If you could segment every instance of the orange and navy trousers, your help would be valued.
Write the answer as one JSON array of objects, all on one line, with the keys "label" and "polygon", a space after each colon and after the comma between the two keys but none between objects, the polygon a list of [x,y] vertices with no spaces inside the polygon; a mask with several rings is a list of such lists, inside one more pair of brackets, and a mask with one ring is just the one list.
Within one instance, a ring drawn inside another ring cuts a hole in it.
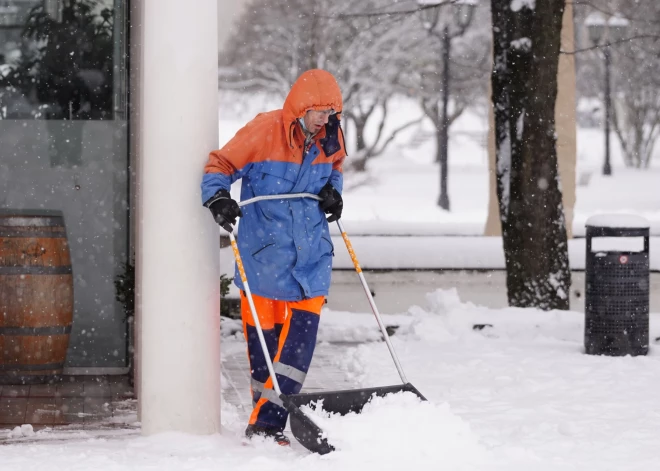
[{"label": "orange and navy trousers", "polygon": [[[253,295],[253,300],[276,376],[282,393],[287,395],[300,393],[311,363],[315,347],[321,309],[325,300],[324,295],[299,301],[280,301]],[[286,424],[288,413],[274,390],[247,298],[245,292],[241,291],[241,313],[251,371],[251,390],[253,402],[253,409],[248,423],[282,431]]]}]

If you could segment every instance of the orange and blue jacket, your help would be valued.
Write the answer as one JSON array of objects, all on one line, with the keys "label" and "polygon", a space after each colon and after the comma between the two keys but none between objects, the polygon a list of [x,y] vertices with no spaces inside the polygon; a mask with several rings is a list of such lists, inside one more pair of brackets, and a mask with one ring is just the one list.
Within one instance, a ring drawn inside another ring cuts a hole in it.
[{"label": "orange and blue jacket", "polygon": [[[336,81],[329,72],[317,69],[304,72],[293,85],[284,103],[283,109],[259,114],[236,134],[223,148],[210,153],[202,183],[202,199],[205,203],[221,190],[229,190],[233,182],[242,178],[241,201],[258,196],[297,193],[318,193],[328,181],[341,194],[343,184],[342,165],[346,155],[343,133],[340,124],[342,105],[341,93]],[[312,199],[296,199],[266,200],[244,206],[236,238],[252,293],[271,299],[294,301],[328,294],[332,265],[333,247],[326,218],[317,201]],[[332,109],[337,112],[313,138],[312,143],[305,148],[305,137],[299,121],[309,109],[322,110]],[[244,289],[237,269],[234,281],[239,289]]]}]

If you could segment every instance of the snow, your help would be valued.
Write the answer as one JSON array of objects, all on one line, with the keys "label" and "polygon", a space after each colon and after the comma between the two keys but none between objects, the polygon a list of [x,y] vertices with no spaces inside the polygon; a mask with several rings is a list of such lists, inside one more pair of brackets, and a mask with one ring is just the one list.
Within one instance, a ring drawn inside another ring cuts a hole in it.
[{"label": "snow", "polygon": [[644,249],[644,237],[594,237],[591,241],[591,252],[607,252],[611,251],[616,252],[642,252]]},{"label": "snow", "polygon": [[609,26],[623,27],[627,27],[631,25],[630,24],[629,20],[623,17],[618,15],[613,15],[607,22]]},{"label": "snow", "polygon": [[[503,220],[508,220],[510,201],[511,162],[512,154],[511,132],[508,120],[505,124],[504,135],[498,146],[499,150],[499,159],[497,159],[497,174],[501,176],[502,186],[501,206],[504,208]],[[521,132],[522,134],[522,122],[519,122]]]},{"label": "snow", "polygon": [[[501,237],[429,237],[425,236],[407,237],[366,237],[350,237],[353,248],[363,269],[456,269],[475,270],[486,269],[503,270],[505,266]],[[586,253],[586,239],[581,238],[568,240],[569,260],[572,269],[584,270]],[[639,241],[628,238],[617,238],[613,241],[598,241],[604,238],[593,238],[597,243],[591,247],[599,246],[604,250],[631,249],[636,252],[639,247]],[[340,236],[332,236],[336,256],[332,266],[337,269],[351,269],[353,265]],[[650,265],[652,270],[660,271],[660,237],[652,237],[650,241]]]},{"label": "snow", "polygon": [[[0,470],[11,471],[221,470],[399,470],[414,469],[537,471],[644,470],[657,468],[657,438],[660,434],[660,405],[654,392],[660,388],[658,344],[660,313],[651,313],[649,355],[642,357],[602,357],[583,354],[584,314],[511,308],[495,309],[462,302],[455,289],[432,292],[407,311],[383,316],[386,325],[399,325],[392,341],[408,378],[430,401],[422,403],[407,393],[376,400],[359,415],[332,417],[314,411],[337,451],[323,457],[309,454],[296,443],[288,450],[262,441],[245,446],[241,438],[245,419],[233,404],[222,403],[222,435],[202,436],[171,433],[140,437],[137,417],[129,415],[105,430],[34,430],[26,423],[4,433],[8,443],[0,447]],[[500,237],[481,237],[487,214],[489,177],[484,114],[469,112],[457,120],[451,127],[449,189],[452,211],[437,208],[438,173],[432,137],[412,146],[413,131],[401,134],[387,153],[370,163],[366,175],[346,174],[344,224],[363,268],[505,268]],[[606,221],[622,221],[631,215],[646,218],[651,230],[651,268],[660,271],[660,204],[658,156],[647,171],[625,168],[618,145],[612,146],[613,177],[602,176],[602,130],[578,129],[577,194],[573,232],[583,236],[586,222],[599,221],[607,213]],[[335,348],[337,365],[356,388],[398,383],[399,378],[371,313],[323,310],[318,343]],[[233,103],[244,112],[226,110],[220,117],[221,142],[225,142],[248,118],[272,106],[263,99],[257,103]],[[223,319],[222,352],[244,350],[239,322]],[[569,240],[571,268],[584,269],[585,239]],[[353,266],[333,224],[335,267],[349,269]],[[403,122],[420,111],[408,102],[401,101],[393,115]],[[220,259],[226,273],[232,273],[232,254],[223,248]],[[428,122],[420,130],[429,132]]]},{"label": "snow", "polygon": [[607,24],[607,21],[604,16],[601,12],[593,12],[586,16],[588,17],[585,20],[585,24],[588,28],[588,26],[603,26]]},{"label": "snow", "polygon": [[[347,173],[345,177],[343,224],[364,270],[384,269],[460,270],[483,269],[503,270],[505,265],[501,238],[482,237],[487,216],[489,181],[485,113],[471,112],[461,116],[450,128],[449,159],[449,193],[452,211],[441,210],[436,204],[439,185],[438,165],[434,161],[435,145],[430,124],[426,122],[417,130],[401,134],[385,154],[369,163],[367,174]],[[660,272],[660,193],[656,190],[660,177],[660,148],[656,153],[648,170],[625,168],[616,136],[612,136],[612,176],[602,176],[604,145],[602,128],[577,128],[576,203],[574,211],[573,233],[577,237],[568,241],[570,265],[573,270],[584,270],[586,257],[585,224],[588,219],[598,214],[635,215],[648,219],[650,227],[650,268]],[[353,266],[335,224],[331,227],[335,256],[333,265],[336,270],[352,270]],[[394,104],[392,116],[402,122],[420,113],[417,107],[404,100]],[[241,123],[240,119],[223,119],[221,123],[221,139],[227,140]],[[221,268],[233,277],[233,256],[229,248],[220,251]],[[419,277],[409,271],[407,280],[400,289],[418,293],[411,285]],[[401,305],[415,304],[414,295],[401,294]],[[421,134],[431,136],[417,143],[414,137]],[[616,250],[620,245],[605,245],[603,250]],[[394,293],[384,295],[382,286],[380,296],[395,297]],[[347,333],[336,332],[336,340]],[[232,284],[230,295],[237,296]],[[478,299],[488,298],[479,294]]]},{"label": "snow", "polygon": [[31,424],[23,424],[23,425],[15,427],[8,435],[9,438],[13,438],[32,437],[36,435]]},{"label": "snow", "polygon": [[[479,5],[479,0],[453,0],[450,4],[459,5],[468,5],[475,6]],[[442,0],[416,0],[417,5],[438,5],[440,6],[446,3]]]},{"label": "snow", "polygon": [[516,125],[516,137],[518,141],[521,141],[523,136],[524,128],[525,109],[524,107],[521,111],[520,115],[517,120]]},{"label": "snow", "polygon": [[[361,414],[350,414],[346,416],[332,416],[313,410],[312,415],[317,423],[327,434],[328,439],[346,458],[346,462],[350,463],[350,469],[396,469],[412,465],[422,469],[433,469],[440,462],[451,463],[452,469],[478,469],[488,464],[490,452],[479,441],[479,437],[472,432],[468,423],[452,412],[450,406],[446,403],[435,404],[430,402],[423,402],[414,394],[407,392],[382,398],[376,398],[366,406]],[[434,433],[429,433],[429,429],[419,424],[435,424],[441,424]],[[392,450],[405,450],[405,453],[392,453]]]},{"label": "snow", "polygon": [[531,10],[535,10],[536,2],[536,0],[512,0],[511,3],[510,7],[512,11],[516,12],[520,11],[523,7],[525,7]]},{"label": "snow", "polygon": [[[329,416],[321,411],[313,412],[337,451],[325,456],[311,455],[298,444],[285,448],[259,441],[245,446],[240,436],[245,424],[233,405],[223,404],[223,430],[221,435],[197,436],[171,432],[142,438],[133,430],[112,430],[100,435],[87,431],[69,432],[48,430],[32,432],[25,426],[26,437],[0,447],[2,471],[55,470],[92,471],[271,470],[389,470],[416,469],[536,471],[577,470],[645,470],[657,468],[657,438],[660,433],[660,405],[654,393],[660,386],[660,357],[653,342],[648,356],[632,357],[589,356],[583,353],[584,317],[581,313],[509,308],[492,309],[461,302],[455,290],[437,291],[406,312],[385,317],[385,324],[401,326],[391,338],[409,380],[430,401],[422,402],[408,393],[374,400],[361,415]],[[370,313],[339,313],[323,310],[319,342],[331,342],[344,335],[362,343],[355,346],[336,345],[337,361],[358,386],[369,387],[399,383],[399,377]],[[244,349],[240,336],[224,336],[223,349]],[[651,314],[651,340],[660,336],[660,314]]]},{"label": "snow", "polygon": [[638,215],[630,214],[596,214],[596,215],[589,217],[586,222],[587,226],[597,227],[620,228],[649,228],[650,224],[648,220]]},{"label": "snow", "polygon": [[[361,414],[335,417],[318,410],[312,412],[338,451],[326,456],[311,455],[296,444],[289,450],[263,441],[245,445],[240,437],[246,423],[236,407],[225,402],[222,406],[223,434],[208,436],[167,433],[144,437],[139,435],[139,423],[133,414],[116,421],[117,427],[102,431],[74,429],[36,431],[27,423],[3,432],[8,443],[0,447],[0,471],[224,470],[406,470],[411,469],[539,471],[550,470],[648,470],[657,468],[657,442],[660,435],[659,366],[660,313],[651,314],[651,345],[648,357],[594,357],[583,353],[584,315],[577,312],[545,312],[533,309],[495,309],[461,302],[455,290],[437,290],[405,312],[385,316],[387,325],[399,326],[392,340],[410,380],[430,400],[424,403],[409,393],[375,399]],[[436,205],[439,178],[432,137],[413,147],[410,132],[401,134],[386,154],[370,163],[368,174],[346,174],[344,222],[362,266],[367,269],[399,268],[504,269],[502,242],[499,237],[481,237],[487,214],[489,183],[484,115],[469,111],[451,126],[449,190],[453,209],[445,212]],[[617,144],[613,150],[613,177],[601,176],[602,130],[580,129],[578,133],[577,202],[573,232],[583,236],[585,225],[649,227],[655,236],[651,241],[651,268],[660,271],[660,204],[658,156],[648,171],[624,168]],[[337,364],[356,387],[399,383],[399,378],[371,313],[323,310],[318,340],[335,348]],[[265,100],[245,105],[249,113],[224,112],[220,117],[221,144],[257,112],[272,108]],[[223,319],[222,349],[245,349],[239,322]],[[639,238],[595,238],[593,250],[630,250],[629,242],[639,249]],[[569,240],[569,255],[572,268],[584,268],[585,239]],[[352,264],[333,225],[336,269],[352,269]],[[408,101],[396,102],[394,117],[402,122],[419,113]],[[520,140],[525,122],[522,114],[514,130],[507,130],[502,147],[510,149],[512,133]],[[511,0],[511,10],[535,9],[535,0]],[[510,156],[505,154],[499,171],[509,178]],[[512,42],[512,47],[529,48],[528,37]],[[232,264],[231,252],[221,251],[222,264]],[[432,4],[439,0],[418,0],[418,4]],[[429,131],[429,122],[419,129]]]},{"label": "snow", "polygon": [[[463,114],[450,128],[448,190],[452,211],[443,211],[436,204],[439,192],[439,165],[434,162],[435,144],[432,137],[413,145],[416,130],[401,134],[385,154],[374,159],[369,165],[367,174],[359,175],[349,173],[345,176],[343,220],[349,234],[374,235],[483,235],[488,211],[489,182],[488,157],[486,146],[487,126],[485,114],[470,112]],[[613,176],[602,176],[604,141],[602,129],[577,128],[576,203],[574,210],[573,233],[577,236],[584,236],[586,219],[597,214],[634,214],[648,219],[652,235],[660,235],[660,192],[656,189],[660,178],[660,147],[656,152],[648,171],[625,167],[620,147],[614,134],[612,138],[611,160],[613,169]],[[392,126],[418,115],[417,107],[403,100],[395,104],[397,121]],[[508,149],[517,129],[507,132],[508,139],[501,144]],[[426,133],[433,131],[430,123],[424,122],[420,130]],[[509,167],[503,166],[499,171],[503,172]]]},{"label": "snow", "polygon": [[[343,224],[352,242],[361,265],[366,269],[410,268],[415,269],[505,269],[501,238],[483,237],[488,209],[489,184],[488,157],[486,147],[487,113],[473,110],[465,113],[454,122],[450,130],[448,190],[452,211],[443,211],[436,204],[439,192],[439,173],[431,124],[425,121],[420,127],[402,132],[383,155],[370,162],[366,173],[347,172],[345,176]],[[611,154],[613,176],[602,176],[604,148],[603,130],[596,128],[577,128],[576,202],[572,230],[576,238],[569,240],[569,256],[571,269],[583,270],[585,265],[585,242],[586,222],[596,215],[609,214],[608,219],[628,220],[631,215],[646,219],[650,227],[650,265],[652,270],[660,270],[660,194],[657,188],[660,177],[660,147],[656,152],[648,171],[625,167],[620,146],[613,134]],[[222,102],[232,107],[220,115],[220,139],[223,144],[251,117],[258,112],[278,105],[261,97],[247,103],[222,94]],[[403,99],[392,103],[392,119],[385,127],[392,129],[420,114],[416,103]],[[331,224],[335,252],[334,267],[338,269],[353,269],[336,226]],[[229,248],[220,251],[221,271],[233,277],[233,255]],[[238,184],[231,189],[234,197],[239,198]],[[350,133],[347,129],[350,162],[351,154]],[[229,295],[237,296],[233,284]]]},{"label": "snow", "polygon": [[531,48],[532,44],[531,39],[524,37],[526,38],[522,38],[515,40],[511,41],[511,46],[515,49],[524,50],[522,51],[527,51],[531,50]]},{"label": "snow", "polygon": [[[485,116],[473,113],[465,113],[452,125],[449,146],[449,171],[448,182],[451,211],[444,211],[437,206],[440,178],[438,164],[434,162],[435,146],[432,136],[416,146],[411,145],[416,131],[401,135],[383,156],[375,158],[369,165],[367,175],[350,174],[345,175],[343,220],[349,234],[374,235],[483,235],[488,211],[489,179]],[[612,156],[613,175],[609,177],[601,173],[604,151],[603,132],[598,129],[579,128],[577,137],[576,202],[574,211],[573,232],[576,236],[584,236],[586,219],[597,214],[633,214],[649,219],[652,234],[660,236],[660,192],[656,189],[660,178],[660,148],[647,171],[624,167],[620,148],[613,135]],[[419,112],[406,102],[397,104],[397,116],[401,122]],[[425,121],[421,128],[424,132],[432,131],[431,125]],[[508,138],[503,144],[507,149],[511,144]]]},{"label": "snow", "polygon": [[[346,223],[345,228],[361,267],[365,270],[390,270],[394,269],[409,270],[505,270],[505,263],[501,237],[492,237],[418,236],[413,237],[397,236],[389,236],[385,237],[352,235],[350,226]],[[614,240],[599,237],[592,239],[592,251],[617,251],[622,250],[639,251],[641,242],[634,238],[613,238]],[[342,238],[335,227],[331,230],[335,256],[333,262],[333,268],[337,270],[353,270],[353,263],[346,249]],[[583,237],[568,240],[569,262],[572,270],[584,270],[586,257],[586,241]],[[660,237],[650,237],[650,270],[660,271]],[[220,249],[221,270],[232,276],[234,260],[231,247]],[[239,296],[232,284],[229,291],[231,296]]]}]

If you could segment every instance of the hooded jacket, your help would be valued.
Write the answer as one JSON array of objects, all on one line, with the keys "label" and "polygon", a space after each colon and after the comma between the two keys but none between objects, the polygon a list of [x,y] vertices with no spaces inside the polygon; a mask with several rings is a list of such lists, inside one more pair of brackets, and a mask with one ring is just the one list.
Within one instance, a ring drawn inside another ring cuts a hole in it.
[{"label": "hooded jacket", "polygon": [[[283,109],[259,114],[236,134],[223,148],[210,153],[201,186],[203,202],[209,201],[219,190],[229,190],[232,183],[242,177],[241,201],[258,196],[308,192],[316,195],[328,181],[341,194],[343,184],[342,165],[346,155],[343,134],[340,124],[342,98],[338,84],[329,72],[316,69],[304,72],[293,85],[284,103]],[[332,265],[333,247],[326,218],[315,199],[296,199],[262,201],[244,206],[237,234],[237,241],[250,287],[254,294],[273,299],[294,301],[328,294]],[[298,121],[309,109],[320,110],[332,109],[337,111],[314,137],[307,151],[304,147],[305,136]],[[235,282],[239,289],[244,289],[237,269]]]}]

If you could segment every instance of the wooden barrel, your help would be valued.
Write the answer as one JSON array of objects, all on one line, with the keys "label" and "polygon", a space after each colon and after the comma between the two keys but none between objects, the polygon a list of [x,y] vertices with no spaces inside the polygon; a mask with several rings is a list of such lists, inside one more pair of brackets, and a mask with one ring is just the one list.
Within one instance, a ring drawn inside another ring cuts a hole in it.
[{"label": "wooden barrel", "polygon": [[73,282],[71,261],[63,215],[58,211],[9,210],[0,210],[0,384],[31,384],[52,382],[58,380],[63,371],[70,336],[73,313]]}]

